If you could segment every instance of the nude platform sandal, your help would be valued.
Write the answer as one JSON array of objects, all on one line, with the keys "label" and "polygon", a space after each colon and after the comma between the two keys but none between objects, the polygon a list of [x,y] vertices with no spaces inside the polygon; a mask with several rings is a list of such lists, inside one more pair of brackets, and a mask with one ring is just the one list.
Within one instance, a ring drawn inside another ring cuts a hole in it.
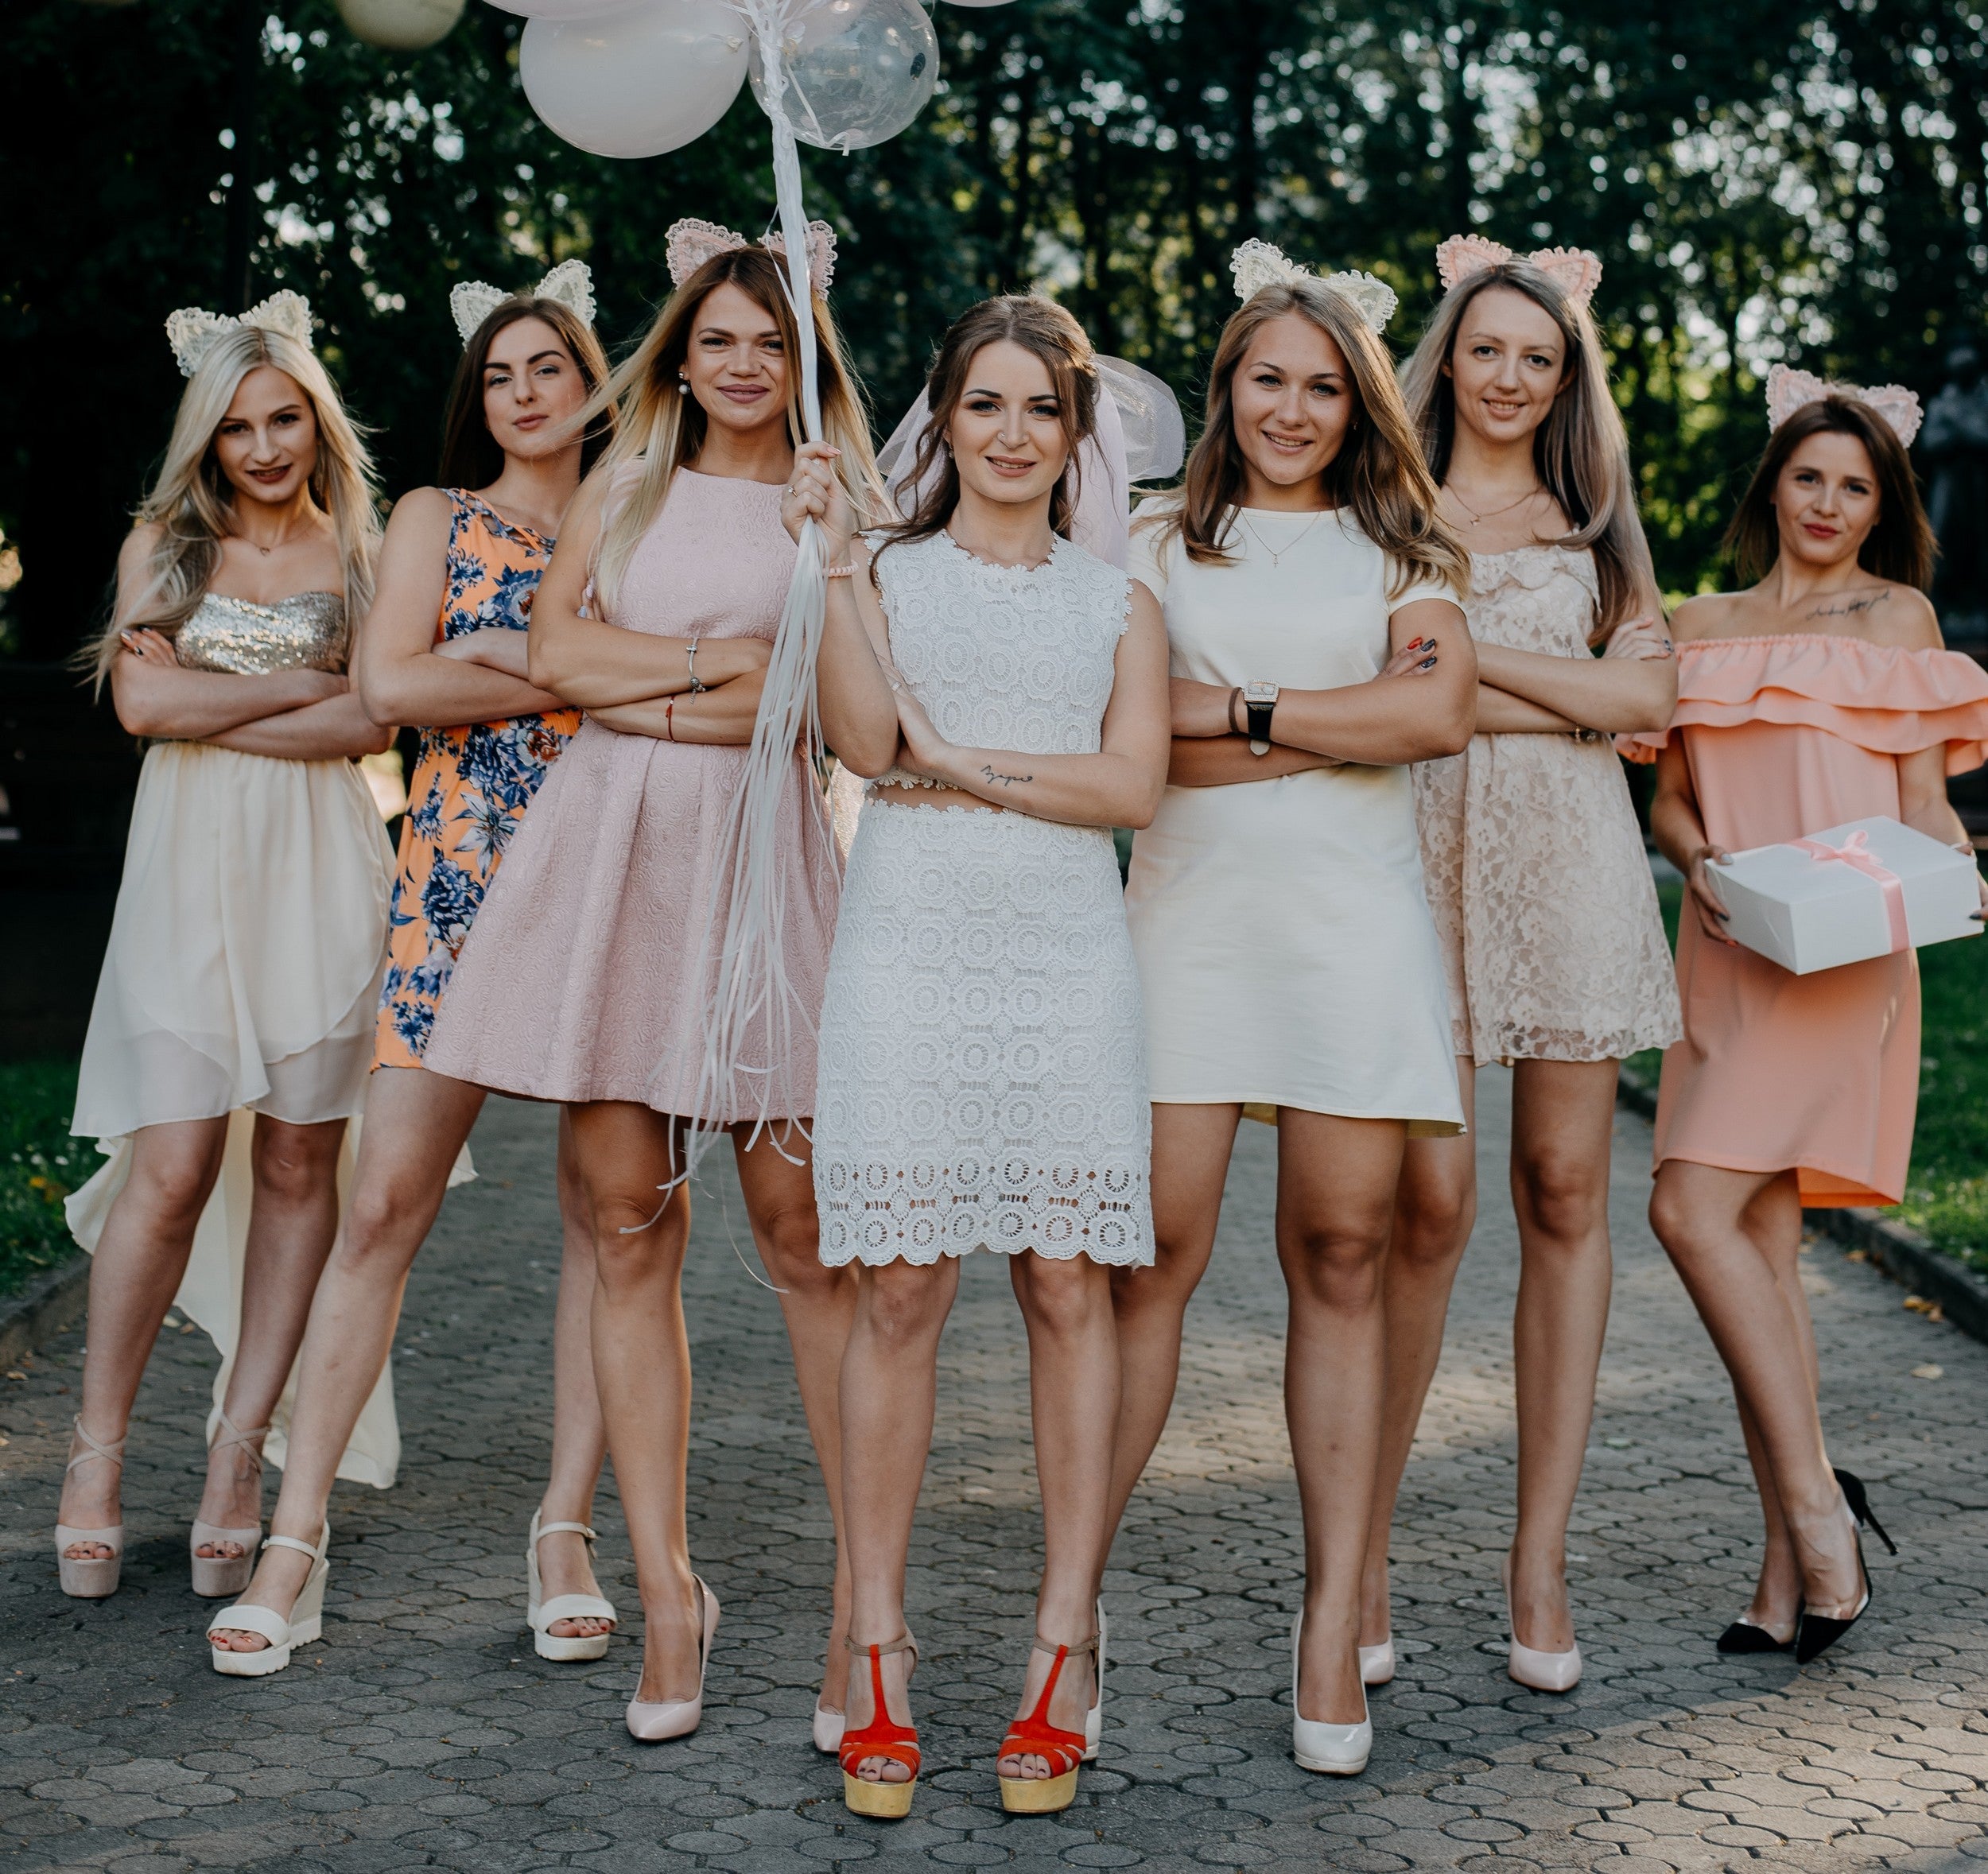
[{"label": "nude platform sandal", "polygon": [[557,1635],[549,1631],[553,1623],[564,1620],[592,1619],[615,1624],[619,1617],[612,1604],[598,1595],[581,1593],[561,1595],[544,1601],[537,1558],[538,1545],[545,1536],[563,1532],[577,1533],[584,1538],[591,1557],[596,1538],[595,1530],[576,1521],[542,1523],[542,1507],[533,1513],[526,1554],[528,1588],[526,1616],[537,1656],[553,1662],[592,1661],[601,1658],[608,1650],[612,1632],[592,1635]]},{"label": "nude platform sandal", "polygon": [[700,1682],[697,1694],[689,1700],[650,1701],[631,1699],[624,1714],[627,1728],[633,1738],[645,1742],[666,1741],[693,1733],[701,1724],[705,1678],[720,1612],[720,1604],[700,1577],[692,1576],[701,1597]]},{"label": "nude platform sandal", "polygon": [[[843,1777],[845,1805],[851,1813],[879,1819],[902,1819],[911,1809],[922,1763],[915,1726],[899,1724],[889,1717],[880,1664],[882,1656],[909,1651],[914,1669],[919,1655],[916,1641],[908,1630],[891,1643],[860,1646],[851,1638],[845,1641],[852,1654],[868,1659],[874,1709],[869,1723],[859,1728],[845,1727],[837,1755]],[[856,1773],[864,1760],[879,1757],[886,1759],[908,1770],[908,1779],[900,1782],[868,1781]]]},{"label": "nude platform sandal", "polygon": [[[1053,1663],[1032,1712],[1011,1723],[1001,1743],[1000,1756],[1033,1755],[1043,1756],[1050,1766],[1050,1775],[1039,1779],[1002,1776],[999,1779],[1004,1811],[1024,1814],[1057,1813],[1069,1807],[1076,1796],[1080,1764],[1096,1754],[1090,1740],[1089,1711],[1083,1733],[1066,1730],[1050,1723],[1047,1713],[1064,1665],[1070,1658],[1097,1652],[1101,1636],[1096,1633],[1081,1643],[1053,1645],[1037,1635],[1031,1650],[1054,1655]],[[1092,1706],[1102,1722],[1101,1701]]]},{"label": "nude platform sandal", "polygon": [[[55,1535],[60,1591],[73,1598],[105,1598],[115,1593],[119,1585],[124,1533],[122,1523],[107,1528],[89,1529],[64,1525],[57,1522]],[[72,1429],[86,1449],[68,1460],[64,1475],[85,1463],[101,1459],[115,1465],[122,1472],[126,1438],[122,1437],[107,1445],[96,1439],[82,1426],[80,1414],[72,1419]],[[72,1558],[65,1553],[71,1546],[87,1542],[111,1548],[109,1557]]]},{"label": "nude platform sandal", "polygon": [[[223,1598],[243,1593],[251,1579],[262,1531],[259,1514],[255,1524],[247,1527],[223,1527],[195,1518],[188,1536],[192,1591],[197,1597]],[[239,1446],[248,1451],[254,1461],[259,1490],[264,1462],[258,1442],[267,1436],[269,1426],[246,1432],[235,1426],[223,1410],[216,1436],[209,1447],[209,1454],[228,1446]],[[226,1543],[238,1545],[243,1551],[239,1556],[202,1556],[198,1552],[202,1545],[214,1546]]]},{"label": "nude platform sandal", "polygon": [[[311,1556],[312,1566],[287,1619],[271,1609],[253,1604],[237,1603],[221,1610],[208,1628],[213,1670],[227,1676],[261,1677],[280,1672],[289,1664],[293,1648],[320,1639],[323,1598],[328,1572],[329,1523],[325,1523],[316,1545],[274,1533],[262,1542],[262,1549],[284,1546]],[[224,1628],[259,1633],[270,1643],[262,1650],[243,1653],[213,1646],[212,1634]]]}]

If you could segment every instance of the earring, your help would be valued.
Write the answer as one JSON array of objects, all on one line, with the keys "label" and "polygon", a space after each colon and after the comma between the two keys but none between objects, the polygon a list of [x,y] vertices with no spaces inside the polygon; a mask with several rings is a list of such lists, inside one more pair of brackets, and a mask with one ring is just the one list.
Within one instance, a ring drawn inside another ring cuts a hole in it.
[{"label": "earring", "polygon": [[679,396],[687,395],[689,390],[687,377],[680,373],[677,386],[677,392]]}]

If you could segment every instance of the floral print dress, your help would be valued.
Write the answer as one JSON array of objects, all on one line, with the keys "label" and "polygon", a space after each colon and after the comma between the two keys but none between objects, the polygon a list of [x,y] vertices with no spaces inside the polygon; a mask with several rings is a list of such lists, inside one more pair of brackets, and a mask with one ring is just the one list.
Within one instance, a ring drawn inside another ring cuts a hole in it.
[{"label": "floral print dress", "polygon": [[[579,710],[565,709],[478,724],[423,728],[400,841],[398,871],[390,902],[388,960],[376,1026],[374,1065],[418,1069],[457,956],[514,830],[551,766],[580,724]],[[488,627],[525,630],[538,582],[553,553],[553,541],[507,520],[472,492],[448,490],[452,519],[437,642]]]}]

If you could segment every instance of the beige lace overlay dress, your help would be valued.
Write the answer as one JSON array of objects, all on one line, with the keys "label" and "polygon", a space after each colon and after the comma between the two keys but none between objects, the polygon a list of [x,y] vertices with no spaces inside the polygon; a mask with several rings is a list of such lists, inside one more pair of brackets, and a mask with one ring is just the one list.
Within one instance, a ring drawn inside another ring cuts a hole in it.
[{"label": "beige lace overlay dress", "polygon": [[[1418,764],[1412,770],[1426,887],[1446,960],[1455,1053],[1478,1064],[1528,1058],[1582,1061],[1616,1059],[1675,1041],[1683,1031],[1675,981],[1649,867],[1619,760],[1609,739],[1540,734],[1478,734],[1460,755]],[[1599,596],[1591,554],[1547,544],[1474,556],[1468,624],[1477,642],[1532,653],[1586,658]]]}]

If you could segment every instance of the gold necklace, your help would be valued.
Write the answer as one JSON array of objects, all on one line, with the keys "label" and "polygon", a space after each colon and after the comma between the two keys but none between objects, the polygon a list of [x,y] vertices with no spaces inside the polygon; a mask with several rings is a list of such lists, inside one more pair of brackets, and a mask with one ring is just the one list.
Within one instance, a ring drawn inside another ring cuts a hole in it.
[{"label": "gold necklace", "polygon": [[1547,491],[1537,483],[1525,494],[1498,508],[1478,513],[1463,498],[1454,483],[1445,481],[1443,487],[1470,518],[1473,526],[1481,525],[1488,519],[1497,518],[1528,502],[1536,500]]},{"label": "gold necklace", "polygon": [[1250,521],[1247,510],[1239,507],[1237,510],[1244,526],[1271,560],[1273,569],[1277,568],[1283,556],[1294,550],[1307,535],[1322,513],[1329,510],[1322,509],[1314,510],[1298,533],[1280,549],[1273,549]]}]

